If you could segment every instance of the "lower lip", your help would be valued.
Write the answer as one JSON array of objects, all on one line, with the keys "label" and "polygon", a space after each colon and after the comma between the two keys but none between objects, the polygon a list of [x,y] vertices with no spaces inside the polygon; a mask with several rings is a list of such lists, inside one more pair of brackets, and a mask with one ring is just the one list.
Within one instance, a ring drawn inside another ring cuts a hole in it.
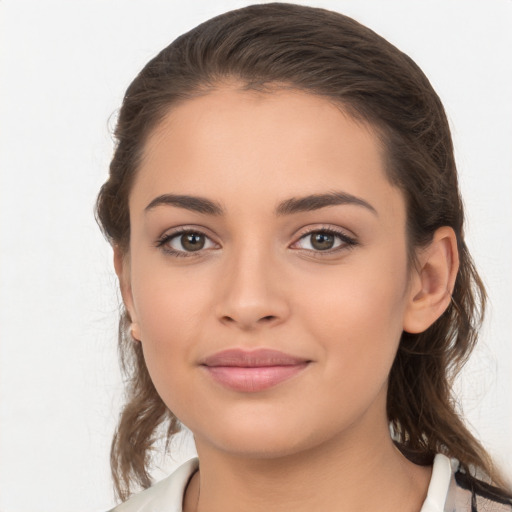
[{"label": "lower lip", "polygon": [[215,381],[230,389],[241,392],[249,393],[262,391],[273,387],[287,380],[301,372],[307,367],[308,362],[301,363],[303,364],[280,366],[254,367],[220,366],[212,367],[206,366],[204,367]]}]

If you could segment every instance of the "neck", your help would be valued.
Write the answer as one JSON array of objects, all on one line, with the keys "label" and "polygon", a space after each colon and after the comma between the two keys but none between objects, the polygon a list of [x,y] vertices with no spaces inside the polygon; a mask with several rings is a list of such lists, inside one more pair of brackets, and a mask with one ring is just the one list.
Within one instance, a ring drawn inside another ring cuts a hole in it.
[{"label": "neck", "polygon": [[273,458],[251,458],[233,455],[211,449],[208,445],[196,441],[200,462],[200,470],[191,481],[184,499],[184,512],[261,512],[271,510],[275,512],[304,512],[313,510],[362,512],[368,510],[418,512],[425,498],[431,471],[431,467],[420,467],[405,459],[391,441],[386,423],[381,429],[369,433],[369,437],[361,435],[361,430],[355,435],[345,432],[342,439],[332,439],[320,446],[296,454]]}]

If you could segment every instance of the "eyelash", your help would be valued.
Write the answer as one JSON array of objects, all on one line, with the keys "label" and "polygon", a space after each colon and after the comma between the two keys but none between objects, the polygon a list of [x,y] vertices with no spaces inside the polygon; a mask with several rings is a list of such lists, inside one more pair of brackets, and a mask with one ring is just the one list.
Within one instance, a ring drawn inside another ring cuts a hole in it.
[{"label": "eyelash", "polygon": [[339,246],[331,249],[323,250],[299,249],[299,250],[308,252],[311,256],[320,258],[338,253],[345,250],[349,250],[359,245],[358,241],[354,238],[349,236],[341,230],[331,227],[325,227],[311,229],[303,233],[294,244],[303,239],[316,233],[328,234],[338,238],[342,242]]},{"label": "eyelash", "polygon": [[[322,250],[298,249],[299,250],[306,251],[315,257],[323,257],[323,255],[331,255],[340,251],[355,248],[359,243],[357,240],[347,235],[340,230],[330,227],[321,227],[307,231],[300,236],[294,244],[303,239],[316,233],[321,233],[331,235],[340,239],[342,243],[333,249]],[[194,251],[178,251],[170,248],[166,245],[175,238],[184,234],[191,234],[202,235],[209,238],[205,233],[198,229],[192,229],[184,227],[177,229],[171,233],[165,234],[156,241],[155,246],[159,248],[168,255],[175,257],[192,257],[199,256],[202,250]]]},{"label": "eyelash", "polygon": [[193,229],[184,227],[182,228],[178,228],[171,233],[166,233],[156,241],[156,247],[160,248],[163,252],[171,256],[178,257],[191,257],[198,256],[202,251],[198,250],[196,254],[194,251],[177,251],[173,249],[166,245],[175,238],[184,234],[193,234],[202,235],[209,238],[205,233],[198,229]]}]

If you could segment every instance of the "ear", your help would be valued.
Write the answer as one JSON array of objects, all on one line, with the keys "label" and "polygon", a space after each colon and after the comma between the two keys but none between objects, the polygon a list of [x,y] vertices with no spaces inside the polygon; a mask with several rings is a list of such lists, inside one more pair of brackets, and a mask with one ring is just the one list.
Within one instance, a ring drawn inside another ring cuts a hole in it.
[{"label": "ear", "polygon": [[139,326],[134,306],[130,277],[130,264],[129,255],[120,249],[120,247],[116,245],[114,248],[114,268],[119,281],[123,302],[128,313],[131,324],[130,325],[131,335],[137,342],[141,339]]},{"label": "ear", "polygon": [[450,303],[453,290],[459,266],[459,261],[456,235],[452,228],[445,226],[436,230],[432,242],[425,248],[421,249],[417,256],[417,265],[413,271],[409,291],[409,298],[404,317],[403,330],[410,333],[419,333],[424,331],[434,323],[443,313]]}]

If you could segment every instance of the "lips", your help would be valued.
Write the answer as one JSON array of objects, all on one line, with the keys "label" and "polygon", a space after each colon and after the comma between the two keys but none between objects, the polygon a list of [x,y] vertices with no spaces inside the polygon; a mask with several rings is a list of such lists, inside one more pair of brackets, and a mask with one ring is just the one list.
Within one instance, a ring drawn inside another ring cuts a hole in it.
[{"label": "lips", "polygon": [[212,355],[204,359],[201,365],[210,377],[223,386],[236,391],[248,393],[262,391],[273,387],[303,371],[311,361],[271,349],[261,349],[250,351],[238,349],[229,349]]}]

